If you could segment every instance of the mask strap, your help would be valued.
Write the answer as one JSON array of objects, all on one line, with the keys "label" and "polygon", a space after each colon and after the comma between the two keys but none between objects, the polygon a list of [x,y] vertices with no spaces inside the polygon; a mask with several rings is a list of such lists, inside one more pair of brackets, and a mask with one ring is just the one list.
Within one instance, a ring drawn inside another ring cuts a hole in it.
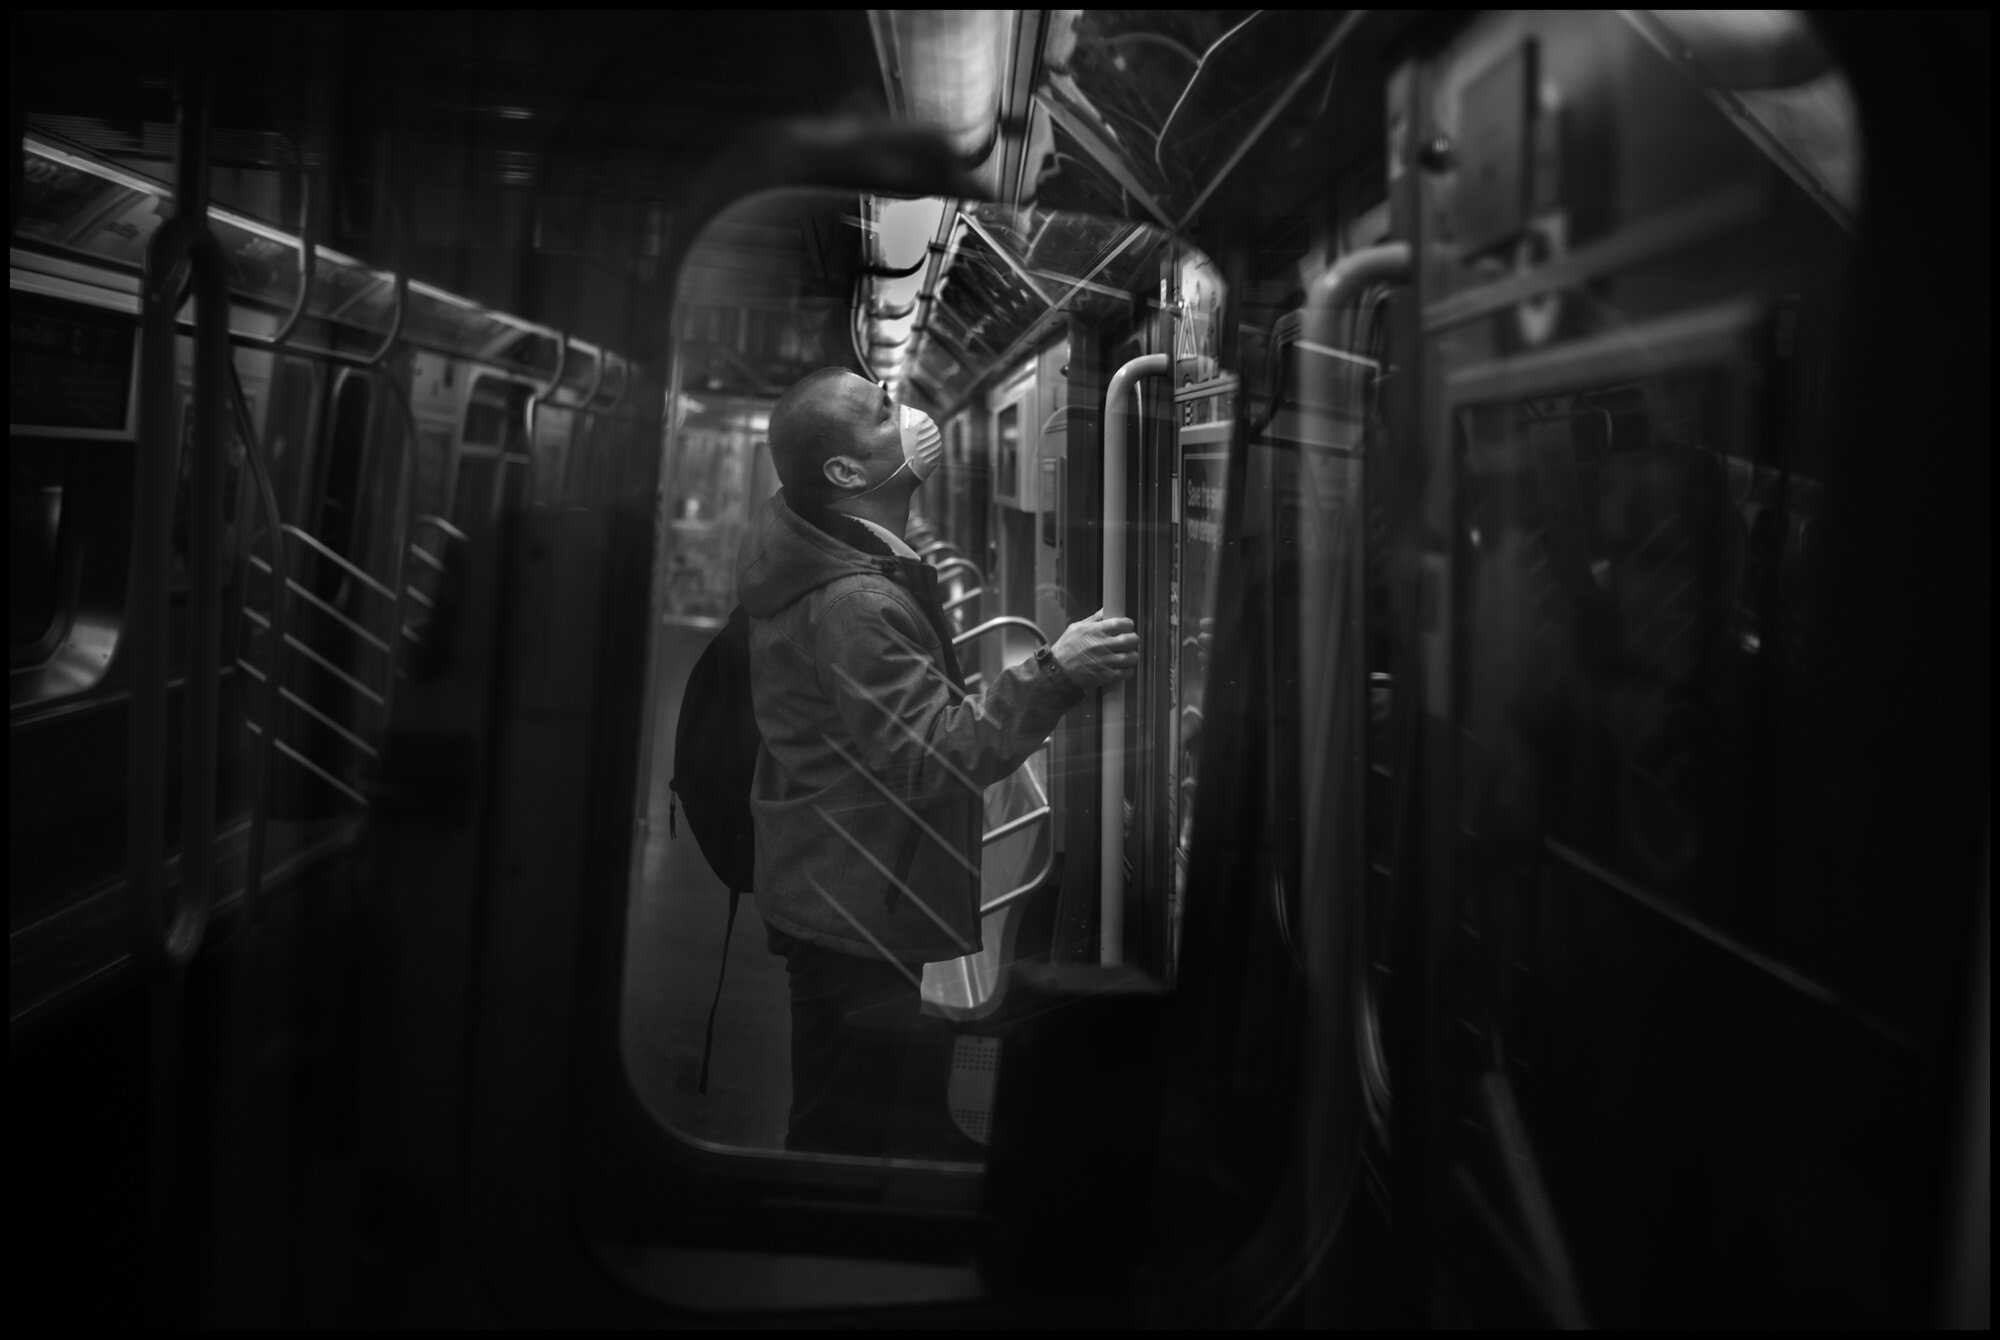
[{"label": "mask strap", "polygon": [[876,484],[858,493],[846,495],[847,500],[857,499],[868,496],[884,487],[891,482],[905,469],[910,467],[910,463],[906,458],[891,474]]}]

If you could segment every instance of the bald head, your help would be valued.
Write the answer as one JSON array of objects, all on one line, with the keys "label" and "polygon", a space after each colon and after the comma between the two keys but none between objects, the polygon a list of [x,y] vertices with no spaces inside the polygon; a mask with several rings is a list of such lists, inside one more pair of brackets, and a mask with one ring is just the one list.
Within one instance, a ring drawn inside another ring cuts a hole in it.
[{"label": "bald head", "polygon": [[[842,368],[824,368],[806,375],[780,395],[769,419],[768,438],[774,466],[789,495],[803,502],[826,502],[838,498],[845,490],[830,476],[828,464],[837,458],[858,463],[862,470],[884,451],[883,429],[888,428],[887,448],[900,453],[891,403],[882,387]],[[832,475],[852,473],[837,465]]]}]

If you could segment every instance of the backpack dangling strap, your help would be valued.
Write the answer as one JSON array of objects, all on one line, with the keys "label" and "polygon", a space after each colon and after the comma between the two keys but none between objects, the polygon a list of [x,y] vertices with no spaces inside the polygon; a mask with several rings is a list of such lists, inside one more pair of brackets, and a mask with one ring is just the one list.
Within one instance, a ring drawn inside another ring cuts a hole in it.
[{"label": "backpack dangling strap", "polygon": [[729,897],[729,905],[717,984],[706,1028],[703,1060],[698,1083],[698,1093],[705,1095],[707,1091],[715,1025],[724,979],[726,975],[728,948],[741,894],[733,889]]},{"label": "backpack dangling strap", "polygon": [[885,912],[893,915],[898,907],[900,890],[906,884],[921,832],[913,822],[907,830],[905,839],[900,849],[893,879],[885,894]]}]

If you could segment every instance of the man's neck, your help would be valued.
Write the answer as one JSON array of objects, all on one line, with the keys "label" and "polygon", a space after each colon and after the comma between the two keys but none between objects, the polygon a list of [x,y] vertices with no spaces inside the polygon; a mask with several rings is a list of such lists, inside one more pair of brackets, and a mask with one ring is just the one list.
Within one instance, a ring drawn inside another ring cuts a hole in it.
[{"label": "man's neck", "polygon": [[899,498],[878,496],[842,500],[829,505],[828,510],[872,522],[900,537],[907,533],[910,497],[906,494]]}]

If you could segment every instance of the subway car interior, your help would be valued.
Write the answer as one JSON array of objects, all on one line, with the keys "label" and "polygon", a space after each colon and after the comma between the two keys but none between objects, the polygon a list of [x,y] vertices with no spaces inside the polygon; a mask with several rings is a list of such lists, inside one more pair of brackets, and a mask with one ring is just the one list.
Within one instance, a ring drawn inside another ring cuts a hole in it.
[{"label": "subway car interior", "polygon": [[[264,11],[14,11],[10,18],[10,1092],[17,1324],[137,1327],[1986,1327],[1990,1326],[1989,21],[1984,11]],[[950,644],[975,695],[1095,611],[1132,619],[1142,648],[1131,678],[1089,694],[982,803],[974,954],[922,966],[922,1011],[948,1041],[951,1155],[864,1157],[787,1148],[793,1088],[785,959],[701,854],[671,782],[689,674],[738,604],[738,564],[779,482],[769,437],[778,395],[816,369],[846,368],[936,423],[944,448],[901,537],[934,574]]]}]

